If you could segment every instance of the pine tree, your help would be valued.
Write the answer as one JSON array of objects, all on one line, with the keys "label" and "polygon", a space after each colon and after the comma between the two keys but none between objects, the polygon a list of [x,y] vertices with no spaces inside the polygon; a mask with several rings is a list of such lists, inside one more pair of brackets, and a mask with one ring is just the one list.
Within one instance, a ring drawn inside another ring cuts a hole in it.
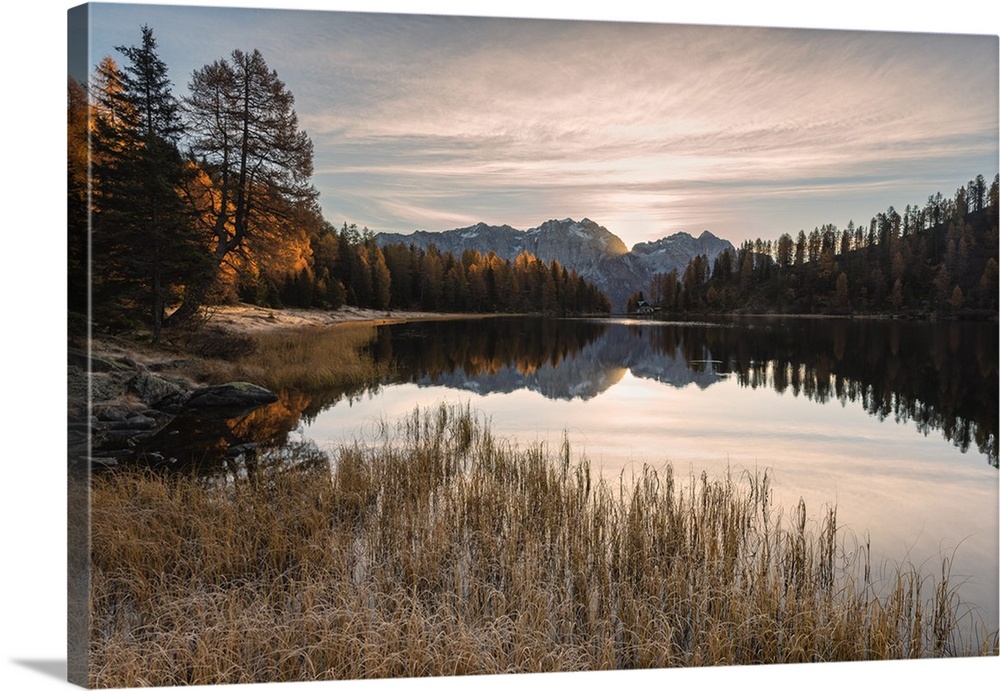
[{"label": "pine tree", "polygon": [[836,307],[840,310],[850,310],[850,303],[848,283],[848,278],[845,272],[841,272],[837,278],[835,290],[835,299]]},{"label": "pine tree", "polygon": [[159,340],[167,307],[181,298],[188,283],[205,281],[209,266],[190,211],[179,191],[192,175],[176,144],[182,130],[177,103],[171,92],[166,66],[158,56],[152,30],[144,25],[141,45],[116,48],[128,60],[120,72],[109,59],[101,64],[103,86],[98,95],[94,182],[97,188],[93,238],[96,300],[109,309],[123,307],[132,314],[144,314],[155,342]]},{"label": "pine tree", "polygon": [[67,158],[68,168],[67,191],[68,244],[67,249],[68,271],[68,307],[70,312],[85,313],[89,306],[89,259],[88,240],[90,203],[88,185],[90,158],[89,130],[90,126],[90,109],[84,88],[72,77],[68,81],[67,120]]}]

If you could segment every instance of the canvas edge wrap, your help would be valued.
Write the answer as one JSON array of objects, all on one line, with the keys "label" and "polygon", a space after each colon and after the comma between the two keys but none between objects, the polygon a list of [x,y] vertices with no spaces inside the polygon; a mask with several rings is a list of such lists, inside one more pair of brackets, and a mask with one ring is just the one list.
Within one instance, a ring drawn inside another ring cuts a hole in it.
[{"label": "canvas edge wrap", "polygon": [[[89,687],[89,634],[90,534],[89,427],[90,395],[83,414],[67,405],[68,440],[67,487],[67,681],[75,685]],[[89,5],[80,5],[67,10],[67,45],[68,75],[87,75],[89,59]],[[89,388],[90,374],[90,314],[90,300],[88,295],[87,334],[87,351],[82,358],[67,349],[67,367],[82,367]],[[88,246],[75,248],[78,255],[88,258],[82,265],[68,264],[68,272],[89,272],[89,232],[81,239],[68,234],[68,243],[81,242]],[[89,279],[84,276],[70,277],[69,286],[89,285]],[[70,362],[75,354],[76,362]]]}]

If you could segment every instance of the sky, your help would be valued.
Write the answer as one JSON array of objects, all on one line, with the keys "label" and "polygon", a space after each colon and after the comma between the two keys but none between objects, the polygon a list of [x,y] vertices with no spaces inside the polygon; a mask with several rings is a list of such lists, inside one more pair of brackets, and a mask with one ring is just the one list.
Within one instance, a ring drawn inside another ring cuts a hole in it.
[{"label": "sky", "polygon": [[996,34],[976,23],[959,33],[779,28],[612,20],[509,18],[224,7],[99,4],[92,5],[89,68],[106,55],[118,56],[115,46],[139,44],[141,25],[151,26],[178,96],[186,94],[191,72],[238,49],[258,49],[295,97],[300,125],[314,142],[315,183],[325,217],[333,224],[354,223],[379,231],[446,230],[482,222],[527,229],[553,218],[591,218],[621,237],[628,247],[684,230],[696,235],[705,229],[736,243],[758,237],[769,239],[826,224],[866,223],[878,212],[924,202],[937,191],[947,196],[980,173],[990,182],[998,170],[998,47]]}]

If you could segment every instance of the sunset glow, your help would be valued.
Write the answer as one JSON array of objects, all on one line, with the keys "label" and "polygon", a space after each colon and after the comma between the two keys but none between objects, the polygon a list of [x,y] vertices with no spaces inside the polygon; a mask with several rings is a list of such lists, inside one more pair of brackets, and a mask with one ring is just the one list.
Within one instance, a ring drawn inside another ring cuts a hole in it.
[{"label": "sunset glow", "polygon": [[891,204],[922,204],[938,190],[948,195],[979,173],[991,178],[997,163],[997,38],[993,36],[778,29],[631,23],[94,4],[91,66],[132,37],[142,23],[154,25],[177,92],[184,94],[191,72],[239,47],[257,46],[295,95],[300,122],[315,144],[315,183],[326,218],[336,225],[348,221],[380,231],[446,230],[482,221],[527,229],[551,218],[593,218],[631,245],[684,230],[696,234],[705,229],[735,242],[834,223],[863,222]]}]

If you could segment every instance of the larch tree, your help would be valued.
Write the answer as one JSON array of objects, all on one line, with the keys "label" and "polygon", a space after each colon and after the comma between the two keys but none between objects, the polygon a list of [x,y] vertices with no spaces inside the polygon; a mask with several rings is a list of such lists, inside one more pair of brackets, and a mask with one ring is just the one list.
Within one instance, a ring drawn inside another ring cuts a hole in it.
[{"label": "larch tree", "polygon": [[386,263],[384,254],[373,240],[366,244],[372,274],[373,306],[378,309],[385,310],[389,309],[391,298],[391,275]]},{"label": "larch tree", "polygon": [[[192,155],[209,180],[209,187],[198,195],[201,216],[210,238],[212,257],[217,268],[241,254],[262,257],[279,250],[287,241],[305,238],[305,229],[301,228],[302,209],[316,206],[317,191],[311,185],[313,146],[305,132],[299,130],[293,95],[256,49],[248,53],[234,49],[229,60],[221,59],[194,71],[185,103]],[[175,315],[179,320],[192,316],[203,303],[211,286],[210,280],[192,289]]]}]

